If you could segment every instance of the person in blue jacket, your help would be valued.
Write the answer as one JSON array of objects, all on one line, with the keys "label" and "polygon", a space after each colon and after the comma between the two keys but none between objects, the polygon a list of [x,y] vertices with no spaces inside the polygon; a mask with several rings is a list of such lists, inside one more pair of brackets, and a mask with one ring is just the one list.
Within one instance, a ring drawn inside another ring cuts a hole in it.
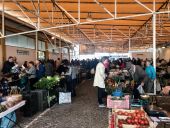
[{"label": "person in blue jacket", "polygon": [[45,66],[41,60],[36,60],[36,76],[37,80],[38,80],[45,76]]},{"label": "person in blue jacket", "polygon": [[152,66],[150,61],[148,59],[146,62],[146,67],[145,71],[148,77],[148,83],[146,89],[147,93],[153,93],[154,87],[154,81],[156,78],[156,72],[153,66]]}]

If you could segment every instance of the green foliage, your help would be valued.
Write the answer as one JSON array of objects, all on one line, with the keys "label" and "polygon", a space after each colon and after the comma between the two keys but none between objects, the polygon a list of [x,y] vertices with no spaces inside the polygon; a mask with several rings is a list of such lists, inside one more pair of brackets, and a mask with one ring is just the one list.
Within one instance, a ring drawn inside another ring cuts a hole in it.
[{"label": "green foliage", "polygon": [[49,76],[46,78],[44,77],[40,79],[37,83],[34,84],[34,87],[38,89],[47,89],[48,90],[53,89],[54,86],[58,85],[59,81],[60,81],[60,77],[58,76],[51,77]]}]

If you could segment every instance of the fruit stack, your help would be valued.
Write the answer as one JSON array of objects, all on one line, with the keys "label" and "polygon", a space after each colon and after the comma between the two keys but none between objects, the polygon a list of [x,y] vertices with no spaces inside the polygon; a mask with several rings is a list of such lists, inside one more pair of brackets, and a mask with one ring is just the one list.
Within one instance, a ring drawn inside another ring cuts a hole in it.
[{"label": "fruit stack", "polygon": [[152,123],[146,114],[145,111],[141,110],[119,110],[115,112],[116,118],[116,128],[151,128]]}]

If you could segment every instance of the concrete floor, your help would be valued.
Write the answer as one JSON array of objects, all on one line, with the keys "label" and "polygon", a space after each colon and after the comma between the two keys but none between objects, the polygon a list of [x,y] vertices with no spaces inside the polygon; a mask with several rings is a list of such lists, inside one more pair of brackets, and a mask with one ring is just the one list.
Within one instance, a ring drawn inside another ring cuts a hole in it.
[{"label": "concrete floor", "polygon": [[[28,121],[26,118],[21,121],[21,126],[27,128],[107,128],[108,126],[108,109],[104,108],[98,108],[97,99],[97,90],[92,86],[93,82],[94,81],[88,80],[83,82],[82,83],[82,84],[77,87],[77,97],[76,97],[72,99],[72,104],[56,105],[54,105],[51,109],[46,111],[43,115],[38,115],[33,117],[33,119]],[[35,120],[32,122],[30,121]]]}]

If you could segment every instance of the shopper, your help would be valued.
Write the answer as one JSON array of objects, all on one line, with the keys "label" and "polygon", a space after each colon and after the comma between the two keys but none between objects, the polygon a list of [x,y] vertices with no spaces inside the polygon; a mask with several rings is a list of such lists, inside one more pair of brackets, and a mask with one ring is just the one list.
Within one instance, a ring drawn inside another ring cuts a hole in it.
[{"label": "shopper", "polygon": [[38,80],[45,76],[45,66],[41,60],[36,60],[36,76],[37,80]]},{"label": "shopper", "polygon": [[28,76],[30,86],[33,91],[34,87],[33,86],[36,82],[36,69],[34,65],[34,62],[32,61],[31,60],[28,64],[28,69],[26,69],[27,76]]},{"label": "shopper", "polygon": [[28,61],[24,61],[23,67],[24,66],[27,70],[28,66]]},{"label": "shopper", "polygon": [[140,94],[138,88],[140,84],[143,88],[144,86],[147,82],[147,78],[148,79],[146,74],[144,70],[143,70],[141,66],[132,64],[131,62],[127,62],[126,64],[126,68],[129,72],[131,76],[135,83],[133,91],[134,99],[138,99],[140,98]]},{"label": "shopper", "polygon": [[149,93],[153,93],[154,89],[154,81],[156,77],[156,73],[154,68],[151,64],[150,61],[147,60],[146,63],[146,67],[145,71],[148,77],[147,85],[145,87],[146,92]]},{"label": "shopper", "polygon": [[105,65],[109,64],[108,63],[108,61],[107,57],[104,57],[100,60],[102,61],[98,63],[96,68],[96,72],[95,74],[93,86],[98,87],[98,99],[99,107],[105,107],[104,102],[103,104],[103,99],[106,92],[105,91],[105,80],[106,76],[105,71]]},{"label": "shopper", "polygon": [[71,73],[72,79],[72,96],[76,96],[76,92],[75,88],[76,86],[77,72],[77,68],[75,64],[72,64],[71,69],[72,69]]},{"label": "shopper", "polygon": [[13,58],[14,57],[10,56],[7,61],[4,62],[2,70],[2,73],[5,74],[11,73],[11,70],[13,66],[15,66],[13,59]]},{"label": "shopper", "polygon": [[61,62],[60,58],[58,58],[55,63],[56,65],[56,70],[57,70],[61,63]]},{"label": "shopper", "polygon": [[48,76],[53,76],[54,74],[54,65],[50,62],[52,61],[48,60],[47,61],[45,65],[45,75]]}]

